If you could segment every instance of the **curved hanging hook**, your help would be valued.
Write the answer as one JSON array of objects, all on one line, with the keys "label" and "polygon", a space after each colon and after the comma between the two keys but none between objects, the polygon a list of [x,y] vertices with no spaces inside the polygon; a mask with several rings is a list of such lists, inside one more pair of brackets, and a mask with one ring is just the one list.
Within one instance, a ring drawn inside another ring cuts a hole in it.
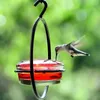
[{"label": "curved hanging hook", "polygon": [[46,86],[45,87],[43,92],[42,95],[39,95],[39,94],[36,87],[34,73],[34,67],[33,62],[34,58],[33,60],[34,52],[33,51],[34,45],[34,41],[36,28],[38,24],[39,21],[41,20],[44,26],[47,40],[48,54],[48,59],[51,59],[51,47],[50,42],[49,33],[47,25],[45,21],[42,17],[46,10],[47,6],[48,6],[46,1],[44,0],[37,0],[34,4],[34,6],[36,6],[40,3],[44,3],[44,7],[42,11],[37,19],[34,24],[32,29],[32,33],[30,47],[30,73],[32,85],[33,90],[35,95],[37,99],[41,99],[45,98],[46,95],[49,87],[48,85]]},{"label": "curved hanging hook", "polygon": [[34,4],[34,6],[36,6],[40,3],[44,3],[44,8],[40,14],[39,16],[41,19],[46,10],[47,6],[48,6],[46,1],[44,0],[37,0]]}]

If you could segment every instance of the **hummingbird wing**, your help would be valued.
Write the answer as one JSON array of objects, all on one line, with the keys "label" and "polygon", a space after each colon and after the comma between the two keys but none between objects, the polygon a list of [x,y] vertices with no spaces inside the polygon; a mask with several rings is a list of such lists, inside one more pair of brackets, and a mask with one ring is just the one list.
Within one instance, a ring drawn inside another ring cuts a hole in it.
[{"label": "hummingbird wing", "polygon": [[81,43],[80,42],[85,36],[86,35],[83,36],[76,41],[71,42],[71,45],[75,47],[80,46]]},{"label": "hummingbird wing", "polygon": [[85,52],[78,49],[71,44],[73,43],[70,43],[66,45],[65,48],[66,50],[72,57],[77,56],[89,56],[89,54]]}]

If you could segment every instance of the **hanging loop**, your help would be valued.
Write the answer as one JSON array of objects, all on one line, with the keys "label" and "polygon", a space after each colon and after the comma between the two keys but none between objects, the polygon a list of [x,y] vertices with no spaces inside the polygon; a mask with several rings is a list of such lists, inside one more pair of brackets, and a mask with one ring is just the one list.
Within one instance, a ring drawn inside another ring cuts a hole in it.
[{"label": "hanging loop", "polygon": [[34,58],[33,60],[34,52],[33,53],[34,49],[33,51],[34,47],[34,41],[36,28],[39,21],[41,20],[44,26],[47,40],[48,54],[48,60],[52,59],[51,58],[51,47],[50,43],[49,34],[48,28],[46,22],[43,18],[38,17],[38,18],[35,22],[32,29],[31,43],[30,46],[30,74],[31,78],[32,86],[34,93],[37,98],[38,99],[42,99],[46,96],[49,86],[48,85],[46,86],[45,87],[43,92],[41,96],[39,95],[37,90],[36,87],[34,75],[34,67],[33,62]]},{"label": "hanging loop", "polygon": [[44,3],[44,8],[40,14],[39,16],[41,19],[46,10],[47,6],[48,6],[46,1],[44,0],[37,0],[34,4],[34,6],[36,6],[40,3]]}]

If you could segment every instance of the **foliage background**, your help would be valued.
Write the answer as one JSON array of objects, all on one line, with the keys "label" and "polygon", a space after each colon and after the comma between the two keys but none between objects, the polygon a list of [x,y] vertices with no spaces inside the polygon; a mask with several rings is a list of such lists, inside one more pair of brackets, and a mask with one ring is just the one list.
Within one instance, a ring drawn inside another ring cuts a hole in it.
[{"label": "foliage background", "polygon": [[[100,0],[61,0],[63,1],[55,0],[47,0],[49,6],[48,7],[47,11],[44,16],[48,24],[49,29],[50,33],[52,48],[52,59],[54,59],[55,52],[54,51],[55,46],[59,44],[68,43],[74,40],[76,40],[85,35],[85,36],[86,37],[81,40],[85,43],[84,44],[81,48],[81,49],[90,53],[92,55],[89,57],[79,57],[71,58],[67,53],[66,55],[63,51],[59,56],[59,61],[63,62],[65,66],[66,71],[64,72],[63,77],[61,81],[61,84],[51,86],[47,96],[45,100],[100,100],[100,42],[99,44],[100,38]],[[17,63],[23,60],[28,60],[29,58],[29,54],[31,31],[32,26],[35,20],[43,7],[41,4],[37,7],[33,7],[33,0],[0,0],[0,100],[36,100],[32,92],[31,86],[27,86],[19,84],[17,75],[14,71]],[[39,25],[37,29],[37,32],[35,42],[35,58],[46,58],[47,56],[46,43],[45,45],[46,40],[44,38],[45,36],[43,32],[44,32],[43,26],[40,22]],[[41,93],[42,89],[40,89]]]}]

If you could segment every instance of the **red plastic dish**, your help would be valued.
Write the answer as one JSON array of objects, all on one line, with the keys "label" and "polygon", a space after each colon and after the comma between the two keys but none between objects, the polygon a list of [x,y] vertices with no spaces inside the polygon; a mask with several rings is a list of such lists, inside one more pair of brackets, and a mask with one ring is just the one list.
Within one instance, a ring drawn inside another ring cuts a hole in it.
[{"label": "red plastic dish", "polygon": [[[62,76],[62,72],[64,71],[63,66],[64,65],[60,62],[50,60],[46,61],[42,60],[35,60],[33,61],[34,69],[34,74],[35,82],[38,83],[59,83]],[[18,77],[21,82],[21,83],[26,84],[31,84],[30,71],[29,73],[30,69],[30,62],[28,61],[22,61],[24,62],[19,62],[21,63],[17,64],[16,68],[17,66]]]}]

